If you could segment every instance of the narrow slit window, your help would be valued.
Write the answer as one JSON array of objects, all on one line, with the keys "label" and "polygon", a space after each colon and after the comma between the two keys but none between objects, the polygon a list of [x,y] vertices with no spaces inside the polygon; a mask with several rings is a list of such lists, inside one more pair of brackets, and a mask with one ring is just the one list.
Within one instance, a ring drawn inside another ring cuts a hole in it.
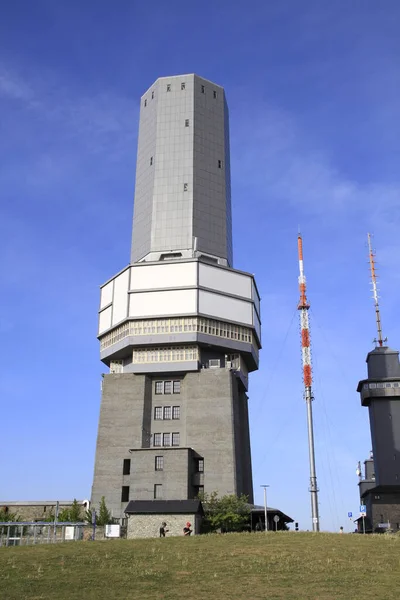
[{"label": "narrow slit window", "polygon": [[171,85],[169,84],[167,84],[167,92],[170,92],[171,90]]},{"label": "narrow slit window", "polygon": [[189,127],[189,119],[185,119],[185,127]]},{"label": "narrow slit window", "polygon": [[151,98],[154,99],[154,91],[152,91],[152,93]]},{"label": "narrow slit window", "polygon": [[154,165],[153,164],[153,157],[150,157],[150,166]]},{"label": "narrow slit window", "polygon": [[185,84],[183,81],[181,84],[181,90],[185,90]]},{"label": "narrow slit window", "polygon": [[189,191],[188,190],[188,183],[184,183],[183,190],[185,192]]},{"label": "narrow slit window", "polygon": [[201,85],[201,93],[203,93],[204,95],[205,91],[205,86],[203,85]]},{"label": "narrow slit window", "polygon": [[222,166],[222,161],[220,160],[218,160],[218,168],[220,168],[221,170]]},{"label": "narrow slit window", "polygon": [[129,486],[122,486],[121,498],[121,502],[129,502]]},{"label": "narrow slit window", "polygon": [[217,97],[217,93],[214,89],[213,94],[214,99],[218,98]]},{"label": "narrow slit window", "polygon": [[144,101],[144,105],[146,108],[147,104],[147,99],[145,99]]},{"label": "narrow slit window", "polygon": [[123,464],[123,475],[128,475],[130,474],[131,460],[129,459],[124,459]]}]

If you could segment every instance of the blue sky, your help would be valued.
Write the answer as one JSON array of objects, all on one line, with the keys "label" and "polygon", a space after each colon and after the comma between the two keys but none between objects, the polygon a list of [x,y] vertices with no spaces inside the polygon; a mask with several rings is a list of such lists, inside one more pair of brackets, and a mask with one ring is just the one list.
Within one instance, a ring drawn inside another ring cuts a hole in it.
[{"label": "blue sky", "polygon": [[230,110],[235,267],[255,273],[262,298],[263,344],[260,370],[251,379],[250,404],[255,500],[262,504],[261,484],[269,483],[268,501],[299,521],[301,528],[310,528],[306,415],[302,394],[301,365],[297,304],[297,229],[302,229],[309,292],[315,377],[314,404],[321,520],[323,529],[350,528],[346,511],[358,512],[356,462],[367,457],[371,445],[367,411],[360,406],[356,383],[366,375],[365,354],[372,348],[375,331],[367,261],[366,232],[373,231],[379,269],[383,328],[391,346],[400,349],[400,328],[398,319],[400,231],[400,73],[399,4],[396,0],[370,1],[315,0],[184,2],[89,1],[15,0],[4,8],[0,25],[0,235],[2,266],[0,306],[1,364],[0,390],[3,408],[0,479],[2,500],[90,497],[100,398],[101,365],[96,335],[99,286],[128,263],[133,202],[139,97],[158,76],[194,72],[225,86]]}]

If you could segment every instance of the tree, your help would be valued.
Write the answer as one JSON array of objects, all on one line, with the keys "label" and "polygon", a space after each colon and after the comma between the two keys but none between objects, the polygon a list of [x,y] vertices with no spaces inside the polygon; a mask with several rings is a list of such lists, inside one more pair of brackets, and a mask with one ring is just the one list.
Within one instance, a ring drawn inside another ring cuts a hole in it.
[{"label": "tree", "polygon": [[0,509],[0,522],[17,522],[21,520],[19,516],[15,513],[9,512],[8,507],[4,507]]},{"label": "tree", "polygon": [[76,499],[74,499],[72,504],[70,508],[66,508],[60,511],[58,518],[58,522],[80,522],[84,519],[81,515],[81,507]]},{"label": "tree", "polygon": [[[99,510],[96,511],[96,525],[103,526],[109,524],[113,522],[113,518],[112,518],[111,513],[107,508],[104,495],[102,497],[99,506]],[[92,509],[88,509],[85,514],[85,518],[88,523],[92,523],[92,517],[93,513]]]},{"label": "tree", "polygon": [[231,531],[241,531],[249,525],[250,509],[247,496],[226,495],[219,498],[217,492],[209,494],[203,494],[198,498],[202,501],[205,517],[203,528],[207,531],[215,531],[218,529],[225,532]]}]

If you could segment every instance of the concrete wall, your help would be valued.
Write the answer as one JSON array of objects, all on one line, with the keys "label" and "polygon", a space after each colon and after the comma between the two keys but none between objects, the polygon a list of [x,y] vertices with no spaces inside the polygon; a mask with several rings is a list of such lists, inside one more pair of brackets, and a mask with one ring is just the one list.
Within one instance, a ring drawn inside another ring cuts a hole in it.
[{"label": "concrete wall", "polygon": [[102,496],[105,495],[108,508],[113,511],[113,515],[119,517],[126,503],[121,504],[121,494],[123,483],[123,459],[129,457],[128,452],[130,448],[150,447],[149,414],[149,409],[147,405],[151,403],[151,380],[144,375],[140,376],[129,374],[108,374],[104,376],[96,452],[94,478],[92,490],[92,503],[98,505]]},{"label": "concrete wall", "polygon": [[392,529],[396,530],[400,529],[400,493],[393,493],[381,492],[377,493],[371,492],[367,506],[367,515],[372,516],[373,528],[374,530],[378,528],[379,524],[384,523],[390,523]]},{"label": "concrete wall", "polygon": [[128,522],[127,535],[128,539],[140,538],[159,537],[159,530],[162,522],[166,522],[168,531],[165,537],[178,536],[183,536],[183,529],[188,521],[191,523],[192,535],[200,533],[201,518],[193,514],[178,515],[162,514],[158,515],[144,514],[129,515]]},{"label": "concrete wall", "polygon": [[395,399],[383,398],[372,399],[369,408],[369,414],[375,471],[376,485],[400,485],[400,397]]},{"label": "concrete wall", "polygon": [[[180,394],[155,394],[155,381],[172,379],[170,374],[155,377],[123,373],[105,375],[104,381],[97,446],[92,500],[96,505],[104,494],[108,507],[116,517],[122,516],[126,503],[121,501],[122,486],[129,486],[129,499],[154,499],[154,484],[162,484],[163,499],[186,499],[195,497],[197,485],[203,485],[206,493],[217,491],[220,495],[245,493],[253,501],[250,448],[248,424],[247,398],[233,373],[224,369],[205,369],[198,372],[180,375]],[[180,433],[180,447],[153,447],[154,433]],[[155,406],[180,406],[180,419],[154,419]],[[190,449],[204,459],[204,475],[195,477],[194,462]],[[164,472],[155,471],[155,455],[164,455]],[[123,459],[131,459],[130,475],[123,475]]]}]

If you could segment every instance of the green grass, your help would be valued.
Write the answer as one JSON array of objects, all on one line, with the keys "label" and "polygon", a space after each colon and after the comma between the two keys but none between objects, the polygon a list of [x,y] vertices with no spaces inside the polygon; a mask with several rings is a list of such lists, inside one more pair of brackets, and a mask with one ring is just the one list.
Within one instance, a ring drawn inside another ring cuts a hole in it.
[{"label": "green grass", "polygon": [[400,536],[296,533],[292,532],[271,533],[267,534],[236,534],[141,540],[110,540],[102,542],[79,542],[31,547],[0,548],[0,600],[117,599],[186,600],[209,599],[216,600],[257,599],[316,600],[392,600],[400,598]]}]

